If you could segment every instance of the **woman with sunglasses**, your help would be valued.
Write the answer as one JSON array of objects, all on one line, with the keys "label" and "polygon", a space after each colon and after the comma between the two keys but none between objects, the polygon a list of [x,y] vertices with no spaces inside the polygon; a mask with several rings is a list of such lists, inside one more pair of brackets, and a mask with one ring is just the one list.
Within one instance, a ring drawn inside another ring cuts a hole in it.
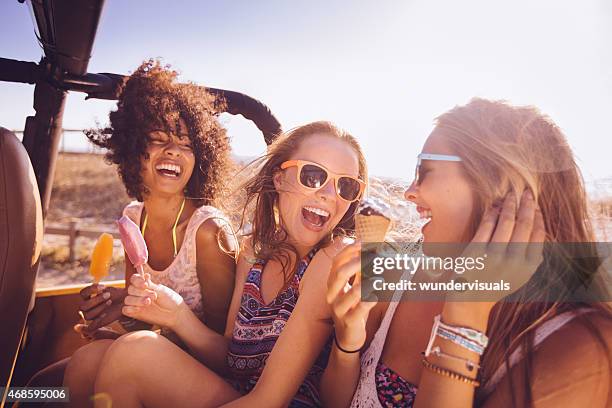
[{"label": "woman with sunglasses", "polygon": [[[321,394],[326,406],[338,407],[499,407],[515,406],[560,407],[610,407],[610,347],[612,343],[612,315],[609,305],[600,302],[611,299],[608,290],[595,268],[579,269],[568,263],[555,261],[552,250],[538,251],[539,243],[589,243],[595,240],[589,217],[583,182],[572,153],[560,129],[534,107],[515,107],[503,102],[474,99],[469,104],[455,108],[440,116],[419,157],[415,179],[404,195],[428,221],[422,230],[424,252],[429,255],[437,243],[486,248],[497,257],[497,266],[485,272],[501,275],[504,265],[516,265],[503,276],[507,280],[523,273],[522,281],[502,295],[511,294],[509,299],[496,301],[474,297],[457,301],[415,299],[415,293],[396,292],[393,299],[402,302],[363,302],[360,297],[358,284],[346,291],[347,282],[360,271],[359,245],[349,246],[336,257],[329,281],[328,300],[333,310],[337,347],[333,348],[322,382]],[[568,289],[577,278],[589,283],[592,301],[576,300]],[[417,282],[432,278],[420,269],[411,280]]]},{"label": "woman with sunglasses", "polygon": [[216,406],[309,407],[320,405],[318,393],[319,378],[326,364],[332,329],[330,310],[325,300],[326,284],[333,256],[346,245],[345,233],[353,229],[355,208],[364,191],[367,171],[361,148],[352,136],[327,122],[315,122],[295,129],[274,142],[256,175],[246,183],[247,203],[253,205],[252,232],[246,242],[237,266],[235,291],[231,304],[225,336],[218,335],[199,321],[175,292],[134,275],[123,312],[130,317],[168,327],[188,345],[196,359],[162,337],[150,332],[138,332],[125,336],[114,343],[106,355],[96,383],[96,391],[111,398],[114,405],[122,407],[148,406],[212,407]]}]

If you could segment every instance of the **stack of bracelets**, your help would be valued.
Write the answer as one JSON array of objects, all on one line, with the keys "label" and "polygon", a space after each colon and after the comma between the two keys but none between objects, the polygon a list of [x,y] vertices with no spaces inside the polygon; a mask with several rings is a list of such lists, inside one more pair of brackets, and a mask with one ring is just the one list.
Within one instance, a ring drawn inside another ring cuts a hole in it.
[{"label": "stack of bracelets", "polygon": [[427,348],[423,353],[424,357],[422,360],[424,367],[438,374],[478,387],[481,384],[476,380],[461,374],[433,364],[426,359],[431,355],[458,361],[464,363],[467,370],[471,372],[481,367],[477,363],[465,358],[445,353],[437,346],[433,346],[434,341],[436,336],[456,344],[481,356],[488,344],[488,338],[484,333],[470,328],[454,326],[449,325],[442,322],[440,315],[435,316],[431,334]]}]

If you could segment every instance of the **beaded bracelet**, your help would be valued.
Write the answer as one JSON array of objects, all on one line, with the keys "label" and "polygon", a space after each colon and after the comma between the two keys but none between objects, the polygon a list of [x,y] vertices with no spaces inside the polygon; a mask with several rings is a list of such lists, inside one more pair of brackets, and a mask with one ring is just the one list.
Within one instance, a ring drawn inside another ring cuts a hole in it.
[{"label": "beaded bracelet", "polygon": [[437,336],[450,341],[462,347],[481,355],[484,353],[484,348],[479,345],[456,334],[448,331],[439,326],[436,334]]},{"label": "beaded bracelet", "polygon": [[483,333],[479,331],[470,328],[454,326],[448,325],[441,321],[441,315],[434,316],[434,324],[447,330],[451,332],[462,336],[477,343],[479,345],[484,348],[486,348],[489,340],[487,336]]},{"label": "beaded bracelet", "polygon": [[431,349],[432,350],[427,350],[421,353],[425,357],[429,357],[430,355],[434,355],[440,357],[450,359],[461,362],[465,363],[466,369],[470,372],[480,368],[479,364],[468,359],[443,352],[440,347],[436,346]]},{"label": "beaded bracelet", "polygon": [[431,363],[424,358],[423,357],[422,362],[423,366],[429,370],[437,374],[471,385],[475,387],[480,387],[480,382],[476,380],[455,372],[438,366]]}]

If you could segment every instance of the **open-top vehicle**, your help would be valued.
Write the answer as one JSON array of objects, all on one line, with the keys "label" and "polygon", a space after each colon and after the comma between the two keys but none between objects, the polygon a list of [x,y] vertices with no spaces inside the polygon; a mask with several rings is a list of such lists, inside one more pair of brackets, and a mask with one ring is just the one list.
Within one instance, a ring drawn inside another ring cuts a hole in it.
[{"label": "open-top vehicle", "polygon": [[[115,99],[125,75],[110,73],[89,73],[87,69],[105,0],[18,0],[29,8],[35,22],[36,34],[44,54],[38,63],[0,58],[0,81],[15,82],[34,85],[33,104],[35,115],[26,117],[22,142],[10,131],[0,126],[0,332],[0,387],[24,386],[35,372],[48,364],[70,355],[85,342],[72,328],[78,319],[77,311],[80,291],[88,283],[36,289],[36,279],[45,227],[45,216],[49,207],[62,130],[62,120],[67,92],[84,92],[88,98]],[[210,92],[226,100],[224,111],[235,115],[240,114],[256,124],[268,145],[281,130],[280,124],[266,106],[257,100],[238,92],[207,88]],[[126,283],[122,280],[104,283],[121,287]],[[7,388],[5,389],[0,405],[4,406]]]}]

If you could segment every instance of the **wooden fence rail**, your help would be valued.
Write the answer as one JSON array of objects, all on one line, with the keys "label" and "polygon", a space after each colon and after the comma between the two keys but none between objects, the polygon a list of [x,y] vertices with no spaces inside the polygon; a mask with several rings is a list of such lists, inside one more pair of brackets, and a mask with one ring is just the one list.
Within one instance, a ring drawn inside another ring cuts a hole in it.
[{"label": "wooden fence rail", "polygon": [[113,236],[114,239],[121,239],[118,230],[109,228],[105,229],[96,228],[80,227],[76,221],[71,221],[66,225],[54,224],[50,224],[45,227],[45,234],[60,235],[69,236],[69,241],[68,245],[69,251],[69,262],[74,262],[75,246],[77,238],[82,237],[96,239],[103,233],[107,233]]}]

